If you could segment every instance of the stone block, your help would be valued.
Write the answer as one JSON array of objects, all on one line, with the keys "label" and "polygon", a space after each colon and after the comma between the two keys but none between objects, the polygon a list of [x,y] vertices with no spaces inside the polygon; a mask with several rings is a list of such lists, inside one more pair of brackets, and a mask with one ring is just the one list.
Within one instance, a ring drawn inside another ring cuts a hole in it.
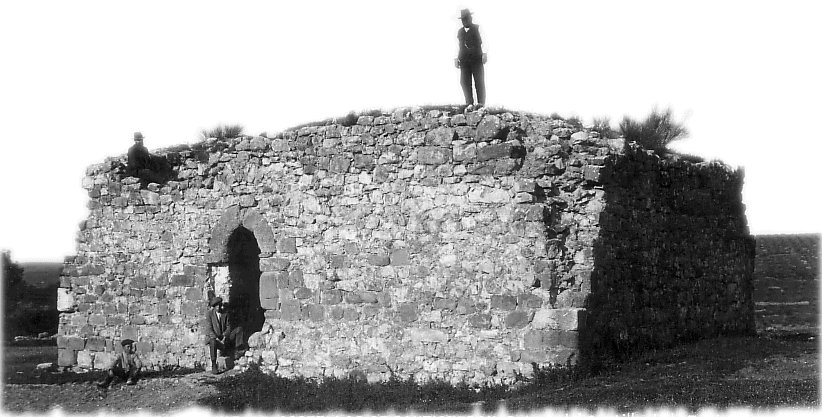
[{"label": "stone block", "polygon": [[300,303],[296,300],[281,300],[280,306],[281,316],[282,319],[288,321],[299,321],[301,317]]},{"label": "stone block", "polygon": [[543,338],[542,342],[544,347],[551,348],[563,348],[576,349],[578,346],[578,332],[573,331],[553,330],[543,331]]},{"label": "stone block", "polygon": [[256,239],[261,252],[268,253],[273,253],[277,251],[277,240],[271,227],[266,220],[261,220],[252,230],[253,233]]},{"label": "stone block", "polygon": [[321,292],[321,303],[329,305],[334,305],[338,304],[342,302],[342,292],[339,290],[325,290]]},{"label": "stone block", "polygon": [[504,310],[512,310],[516,309],[517,301],[516,297],[508,295],[492,295],[490,304],[491,308],[494,308]]},{"label": "stone block", "polygon": [[434,129],[427,131],[425,135],[425,143],[428,145],[450,147],[453,140],[457,138],[456,132],[453,128],[443,127],[439,127]]},{"label": "stone block", "polygon": [[417,308],[416,304],[412,303],[404,303],[397,306],[397,318],[402,322],[406,323],[414,321],[418,318]]},{"label": "stone block", "polygon": [[76,364],[76,351],[71,349],[58,349],[58,366],[64,367],[68,366],[72,366]]},{"label": "stone block", "polygon": [[426,146],[417,148],[416,161],[425,165],[440,165],[449,162],[452,152],[450,149],[440,147]]},{"label": "stone block", "polygon": [[76,302],[74,298],[73,293],[69,292],[69,288],[57,288],[57,310],[61,312],[73,312],[76,308]]},{"label": "stone block", "polygon": [[435,329],[415,328],[409,328],[404,330],[404,339],[416,342],[445,343],[448,341],[448,337],[446,333],[440,330]]},{"label": "stone block", "polygon": [[294,270],[289,273],[288,278],[288,288],[297,288],[305,286],[305,282],[303,272],[300,270]]},{"label": "stone block", "polygon": [[65,338],[65,345],[67,349],[78,351],[85,349],[85,339],[79,337],[73,336],[69,336]]},{"label": "stone block", "polygon": [[[134,326],[123,326],[121,329],[121,334],[120,341],[124,339],[138,340],[138,328]],[[119,342],[115,345],[119,346]]]},{"label": "stone block", "polygon": [[266,298],[275,298],[278,289],[277,280],[280,273],[268,271],[270,272],[264,272],[260,275],[259,284],[259,293],[261,299]]},{"label": "stone block", "polygon": [[529,350],[540,351],[544,350],[543,339],[544,335],[544,331],[540,330],[528,330],[523,336],[523,346]]},{"label": "stone block", "polygon": [[329,164],[329,170],[333,173],[347,173],[352,162],[352,158],[346,156],[340,155],[336,155],[331,158]]},{"label": "stone block", "polygon": [[260,267],[261,271],[265,272],[276,271],[286,271],[290,265],[290,261],[288,259],[280,258],[266,258],[264,259],[260,259]]},{"label": "stone block", "polygon": [[402,266],[410,264],[410,255],[408,249],[398,249],[391,252],[390,258],[390,265],[395,266]]},{"label": "stone block", "polygon": [[204,316],[207,308],[206,304],[202,302],[183,302],[181,305],[181,311],[184,316],[193,317],[197,317]]},{"label": "stone block", "polygon": [[518,308],[523,309],[533,309],[542,307],[543,299],[537,295],[531,294],[521,294],[517,296],[517,302]]},{"label": "stone block", "polygon": [[190,301],[201,301],[203,300],[203,296],[202,292],[203,291],[198,288],[187,288],[185,294],[186,299]]},{"label": "stone block", "polygon": [[434,309],[442,309],[450,311],[453,311],[457,309],[457,300],[449,298],[440,298],[438,297],[434,299],[433,305]]},{"label": "stone block", "polygon": [[106,347],[106,338],[93,336],[87,339],[85,349],[95,352],[100,351],[104,351]]},{"label": "stone block", "polygon": [[390,258],[388,255],[380,254],[372,254],[368,256],[368,264],[376,266],[386,266],[390,264]]},{"label": "stone block", "polygon": [[364,291],[358,293],[360,300],[360,302],[368,304],[374,304],[378,303],[379,299],[376,293],[372,292]]},{"label": "stone block", "polygon": [[86,325],[88,322],[88,315],[84,314],[75,314],[71,316],[71,325],[80,327],[81,326]]},{"label": "stone block", "polygon": [[468,323],[470,327],[480,329],[489,329],[491,326],[491,316],[487,314],[473,314],[468,317]]},{"label": "stone block", "polygon": [[281,237],[276,243],[276,248],[279,253],[297,253],[296,241],[296,237]]},{"label": "stone block", "polygon": [[532,328],[537,329],[564,330],[579,330],[584,324],[586,309],[570,308],[568,309],[541,309],[536,311],[532,323]]},{"label": "stone block", "polygon": [[218,370],[222,371],[226,371],[234,368],[234,362],[233,358],[229,357],[222,356],[218,356],[216,361]]},{"label": "stone block", "polygon": [[300,287],[295,290],[294,295],[296,299],[308,299],[312,297],[313,295],[313,291],[308,288],[304,287]]},{"label": "stone block", "polygon": [[559,293],[554,304],[555,307],[559,309],[572,308],[579,308],[584,307],[586,301],[589,293],[581,291],[566,290],[560,293]]},{"label": "stone block", "polygon": [[325,318],[325,308],[321,305],[315,304],[311,304],[306,307],[308,313],[308,317],[310,321],[317,322],[322,322]]},{"label": "stone block", "polygon": [[359,320],[360,316],[360,315],[359,311],[355,308],[345,308],[343,311],[343,319],[347,321],[355,321]]},{"label": "stone block", "polygon": [[100,370],[104,370],[109,369],[114,360],[115,356],[114,352],[95,352],[93,360],[93,369]]},{"label": "stone block", "polygon": [[530,363],[535,363],[540,364],[548,362],[549,356],[547,352],[541,351],[535,351],[525,350],[520,353],[518,360],[519,362]]},{"label": "stone block", "polygon": [[88,351],[84,350],[79,352],[78,350],[76,360],[77,358],[77,366],[81,368],[88,369],[92,369],[93,367],[94,354]]},{"label": "stone block", "polygon": [[190,275],[175,275],[171,277],[170,284],[172,286],[184,286],[189,287],[194,285],[194,276]]},{"label": "stone block", "polygon": [[504,322],[506,328],[522,328],[528,325],[531,319],[533,313],[526,311],[517,310],[519,311],[513,311],[506,316]]},{"label": "stone block", "polygon": [[261,294],[260,303],[261,308],[268,310],[275,310],[279,308],[279,299],[278,294],[274,293],[269,295],[263,298]]}]

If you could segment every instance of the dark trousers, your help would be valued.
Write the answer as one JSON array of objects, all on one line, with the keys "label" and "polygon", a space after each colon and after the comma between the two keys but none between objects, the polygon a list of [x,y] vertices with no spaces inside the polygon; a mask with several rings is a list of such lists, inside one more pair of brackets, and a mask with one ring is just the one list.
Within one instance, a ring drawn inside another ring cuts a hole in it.
[{"label": "dark trousers", "polygon": [[484,65],[480,62],[471,64],[461,64],[460,68],[461,72],[460,82],[463,90],[466,104],[470,105],[474,104],[472,86],[472,78],[476,91],[478,104],[485,105]]},{"label": "dark trousers", "polygon": [[243,329],[239,327],[233,329],[226,335],[223,343],[216,339],[211,339],[209,342],[211,363],[216,365],[217,352],[218,348],[224,355],[230,352],[233,353],[243,344]]},{"label": "dark trousers", "polygon": [[136,382],[139,377],[140,369],[136,367],[131,367],[128,371],[122,368],[118,367],[109,370],[107,374],[106,378],[103,383],[104,386],[108,386],[114,379],[116,377],[123,379],[127,379]]}]

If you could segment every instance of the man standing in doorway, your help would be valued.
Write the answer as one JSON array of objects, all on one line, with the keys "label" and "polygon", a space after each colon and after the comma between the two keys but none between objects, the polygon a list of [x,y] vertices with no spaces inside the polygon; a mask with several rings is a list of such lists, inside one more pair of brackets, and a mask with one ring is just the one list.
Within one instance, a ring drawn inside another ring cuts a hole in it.
[{"label": "man standing in doorway", "polygon": [[234,353],[233,359],[239,359],[245,352],[239,349],[243,343],[243,330],[241,326],[234,327],[231,318],[227,312],[226,306],[221,297],[214,297],[209,304],[210,308],[206,316],[205,328],[210,351],[210,356],[212,367],[212,373],[216,374],[220,373],[217,366],[217,349],[226,354]]},{"label": "man standing in doorway", "polygon": [[[478,25],[472,23],[472,15],[469,9],[462,9],[460,18],[463,27],[458,30],[459,51],[458,56],[455,60],[455,66],[461,70],[461,76],[460,80],[467,106],[466,110],[469,111],[485,106],[484,64],[487,60],[486,54],[482,52],[482,41],[479,32]],[[472,80],[476,89],[477,99],[477,106],[474,105],[472,86]]]}]

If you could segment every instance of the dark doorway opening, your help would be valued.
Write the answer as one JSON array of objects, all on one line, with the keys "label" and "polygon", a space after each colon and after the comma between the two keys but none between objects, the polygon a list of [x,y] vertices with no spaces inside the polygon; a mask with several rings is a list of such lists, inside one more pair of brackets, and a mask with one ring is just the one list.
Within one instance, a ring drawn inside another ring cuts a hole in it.
[{"label": "dark doorway opening", "polygon": [[245,340],[252,334],[261,330],[264,323],[264,311],[261,307],[259,293],[259,284],[261,272],[259,264],[259,256],[261,252],[254,235],[251,231],[241,226],[236,229],[229,237],[227,246],[230,287],[229,294],[229,317],[233,317],[236,326],[242,326]]}]

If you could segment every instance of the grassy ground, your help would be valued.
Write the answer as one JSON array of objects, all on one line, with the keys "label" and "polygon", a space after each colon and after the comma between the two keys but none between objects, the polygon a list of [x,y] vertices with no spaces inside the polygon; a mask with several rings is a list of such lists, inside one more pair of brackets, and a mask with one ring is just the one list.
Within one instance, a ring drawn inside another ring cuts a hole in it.
[{"label": "grassy ground", "polygon": [[732,407],[774,408],[785,407],[819,407],[818,374],[818,345],[815,335],[782,333],[740,338],[720,338],[648,353],[622,364],[615,364],[599,375],[585,376],[562,371],[541,374],[541,378],[514,388],[477,390],[434,383],[420,385],[399,381],[375,384],[346,380],[288,380],[252,371],[218,376],[186,370],[151,374],[133,387],[119,384],[106,391],[98,390],[93,383],[99,376],[94,374],[51,374],[47,377],[37,376],[31,371],[37,363],[55,358],[53,347],[38,349],[15,347],[4,349],[4,376],[3,409],[10,411],[46,411],[58,405],[68,412],[92,412],[102,409],[129,411],[140,409],[161,412],[194,406],[204,407],[223,412],[257,411],[304,412],[382,412],[469,413],[476,410],[492,413],[503,406],[510,411],[527,412],[550,408],[610,409],[618,412],[641,411],[650,407],[683,408],[694,411],[707,407],[721,408]]}]

